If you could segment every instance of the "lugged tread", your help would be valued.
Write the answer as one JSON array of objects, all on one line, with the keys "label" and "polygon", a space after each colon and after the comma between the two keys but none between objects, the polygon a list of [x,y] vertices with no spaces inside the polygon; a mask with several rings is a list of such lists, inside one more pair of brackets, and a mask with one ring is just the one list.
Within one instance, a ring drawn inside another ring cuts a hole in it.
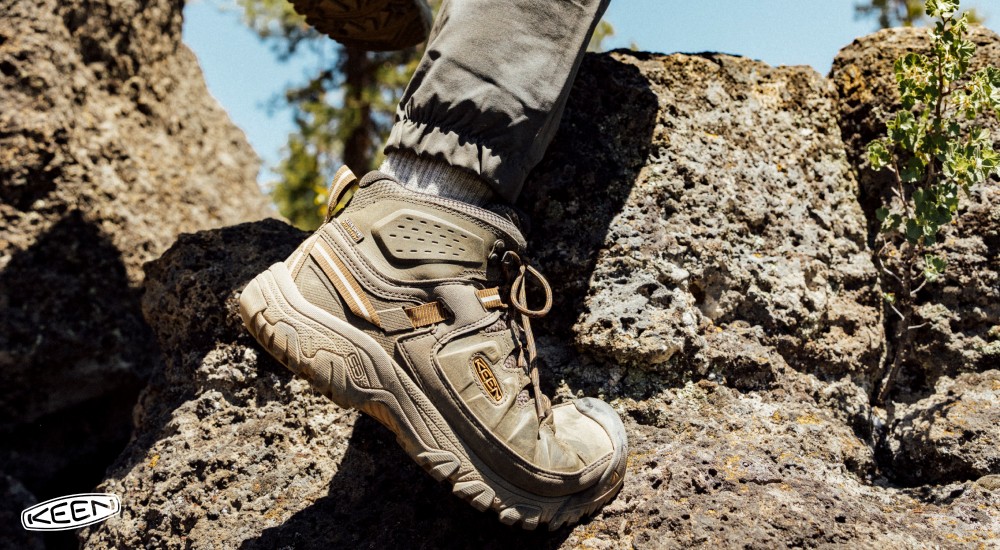
[{"label": "lugged tread", "polygon": [[453,488],[453,493],[470,503],[473,507],[480,511],[485,511],[492,505],[495,495],[495,491],[486,484],[481,481],[468,481],[456,483]]},{"label": "lugged tread", "polygon": [[431,474],[437,481],[443,481],[453,475],[460,467],[460,460],[451,453],[443,452],[426,451],[417,455],[417,462],[421,464],[427,472]]},{"label": "lugged tread", "polygon": [[538,507],[526,505],[517,505],[505,508],[499,511],[499,518],[501,522],[507,525],[513,526],[517,525],[527,530],[534,530],[539,524],[542,512]]},{"label": "lugged tread", "polygon": [[512,507],[504,509],[499,512],[499,518],[501,522],[511,527],[522,520],[521,514],[516,507]]}]

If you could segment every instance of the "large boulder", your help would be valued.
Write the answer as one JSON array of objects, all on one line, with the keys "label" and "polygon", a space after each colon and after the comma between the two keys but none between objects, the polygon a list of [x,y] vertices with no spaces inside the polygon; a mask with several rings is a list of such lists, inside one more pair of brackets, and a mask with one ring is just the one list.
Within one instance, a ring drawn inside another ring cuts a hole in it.
[{"label": "large boulder", "polygon": [[0,0],[0,206],[0,367],[4,382],[0,390],[0,469],[18,479],[39,498],[92,488],[129,438],[132,405],[159,358],[155,342],[138,309],[143,263],[160,255],[180,233],[269,216],[269,205],[255,184],[259,162],[244,137],[208,93],[194,55],[180,42],[182,2],[171,0]]},{"label": "large boulder", "polygon": [[[856,184],[840,138],[835,90],[828,81],[807,67],[771,67],[763,63],[719,54],[662,56],[618,54],[592,59],[575,84],[574,109],[570,109],[544,161],[533,173],[521,202],[536,223],[531,243],[535,260],[553,280],[567,282],[558,294],[565,317],[555,319],[584,350],[631,369],[669,373],[677,380],[714,374],[743,385],[774,377],[763,357],[772,353],[797,370],[831,380],[847,377],[869,389],[876,373],[883,340],[877,276],[866,246],[864,220],[855,198]],[[747,351],[758,348],[760,357],[747,357]]]},{"label": "large boulder", "polygon": [[[535,263],[557,282],[559,311],[540,332],[543,378],[558,400],[581,395],[604,396],[624,415],[631,444],[628,475],[622,493],[591,520],[553,533],[529,533],[504,527],[492,515],[477,513],[413,464],[379,423],[326,401],[272,360],[242,329],[236,308],[239,289],[252,277],[289,253],[305,234],[274,220],[185,235],[147,270],[142,310],[157,335],[166,362],[144,393],[136,410],[136,436],[98,489],[121,495],[124,513],[80,533],[85,547],[298,548],[357,547],[726,547],[988,545],[1000,543],[1000,494],[992,477],[906,491],[890,486],[868,431],[868,398],[883,342],[876,285],[851,171],[837,151],[836,104],[829,83],[807,69],[774,69],[753,61],[724,56],[664,56],[621,52],[586,58],[562,127],[523,204],[533,211]],[[747,191],[741,195],[723,172],[732,170]],[[784,135],[764,137],[764,121]],[[796,161],[768,172],[766,162]],[[763,216],[767,208],[781,209],[782,216]],[[713,98],[697,102],[697,88]],[[782,156],[768,156],[782,142]]]},{"label": "large boulder", "polygon": [[[929,395],[940,377],[997,368],[1000,364],[1000,250],[1000,184],[992,181],[973,188],[968,196],[961,196],[963,204],[956,225],[947,227],[936,252],[947,260],[947,272],[940,281],[927,286],[918,297],[918,324],[928,323],[915,333],[913,356],[902,367],[895,400],[913,402]],[[831,74],[840,94],[841,127],[849,156],[858,170],[860,185],[859,200],[867,216],[872,239],[877,227],[874,211],[886,201],[891,189],[889,172],[874,173],[869,166],[864,149],[869,142],[885,134],[885,119],[899,108],[899,95],[892,67],[894,60],[911,51],[927,52],[931,41],[931,29],[889,29],[856,40],[841,51],[835,60]],[[973,26],[969,37],[978,47],[973,70],[987,65],[1000,66],[1000,36],[985,27]],[[991,115],[975,122],[987,126],[1000,140],[1000,121]]]}]

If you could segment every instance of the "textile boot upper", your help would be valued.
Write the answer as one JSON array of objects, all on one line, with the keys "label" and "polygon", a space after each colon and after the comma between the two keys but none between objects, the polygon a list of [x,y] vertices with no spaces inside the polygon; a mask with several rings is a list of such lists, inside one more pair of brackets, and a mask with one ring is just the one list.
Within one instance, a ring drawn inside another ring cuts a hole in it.
[{"label": "textile boot upper", "polygon": [[[613,496],[621,484],[625,466],[626,440],[623,424],[611,407],[597,399],[585,398],[552,406],[539,389],[530,319],[544,314],[551,304],[551,290],[543,276],[523,261],[525,240],[509,216],[456,201],[409,191],[385,175],[373,171],[357,185],[334,185],[329,219],[277,271],[286,274],[309,304],[361,331],[368,339],[345,329],[338,322],[328,321],[337,334],[365,352],[353,367],[348,354],[340,376],[337,357],[323,360],[318,368],[308,349],[291,358],[287,342],[278,354],[337,402],[371,413],[396,433],[405,449],[437,477],[450,479],[459,494],[481,508],[492,507],[530,529],[540,521],[555,527],[591,512]],[[525,300],[527,285],[543,287],[547,303],[533,311]],[[304,328],[295,332],[296,345],[322,349],[323,344],[306,337]],[[424,460],[419,457],[440,450],[459,459]],[[474,477],[483,481],[462,494],[462,485]],[[248,309],[248,326],[262,323],[254,318],[256,305]],[[371,351],[376,345],[385,355]]]}]

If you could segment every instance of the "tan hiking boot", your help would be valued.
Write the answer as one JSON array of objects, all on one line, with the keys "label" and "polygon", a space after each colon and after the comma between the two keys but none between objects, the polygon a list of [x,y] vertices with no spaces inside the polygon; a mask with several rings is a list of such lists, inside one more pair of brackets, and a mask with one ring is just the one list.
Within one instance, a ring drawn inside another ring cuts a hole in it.
[{"label": "tan hiking boot", "polygon": [[[543,277],[519,258],[526,244],[518,228],[502,215],[464,203],[410,191],[383,174],[373,171],[358,184],[349,170],[341,169],[331,192],[331,215],[285,262],[277,263],[250,282],[240,297],[241,314],[248,329],[269,352],[337,403],[367,412],[395,433],[406,453],[438,480],[448,479],[455,493],[480,510],[494,509],[502,522],[532,529],[545,522],[552,530],[592,512],[613,497],[622,484],[626,463],[626,436],[622,421],[608,404],[589,397],[554,406],[540,393],[530,318],[545,315],[551,304],[551,290]],[[524,296],[529,277],[546,290],[546,304],[538,310],[530,310]]]},{"label": "tan hiking boot", "polygon": [[305,17],[307,22],[321,32],[346,46],[375,51],[399,50],[414,46],[426,40],[432,23],[433,14],[426,0],[290,0],[296,12]]}]

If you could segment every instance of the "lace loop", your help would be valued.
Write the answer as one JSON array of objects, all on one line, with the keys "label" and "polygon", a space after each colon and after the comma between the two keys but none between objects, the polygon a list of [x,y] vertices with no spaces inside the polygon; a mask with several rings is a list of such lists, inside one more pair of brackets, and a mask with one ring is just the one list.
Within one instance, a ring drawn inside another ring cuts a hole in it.
[{"label": "lace loop", "polygon": [[[513,306],[522,314],[532,318],[539,318],[545,316],[551,309],[553,301],[553,296],[551,288],[547,280],[534,268],[528,265],[522,264],[519,268],[519,273],[515,278],[511,286],[510,298]],[[525,294],[525,276],[529,273],[534,276],[537,281],[541,284],[544,290],[546,298],[545,304],[541,309],[535,310],[531,310],[526,303]]]}]

